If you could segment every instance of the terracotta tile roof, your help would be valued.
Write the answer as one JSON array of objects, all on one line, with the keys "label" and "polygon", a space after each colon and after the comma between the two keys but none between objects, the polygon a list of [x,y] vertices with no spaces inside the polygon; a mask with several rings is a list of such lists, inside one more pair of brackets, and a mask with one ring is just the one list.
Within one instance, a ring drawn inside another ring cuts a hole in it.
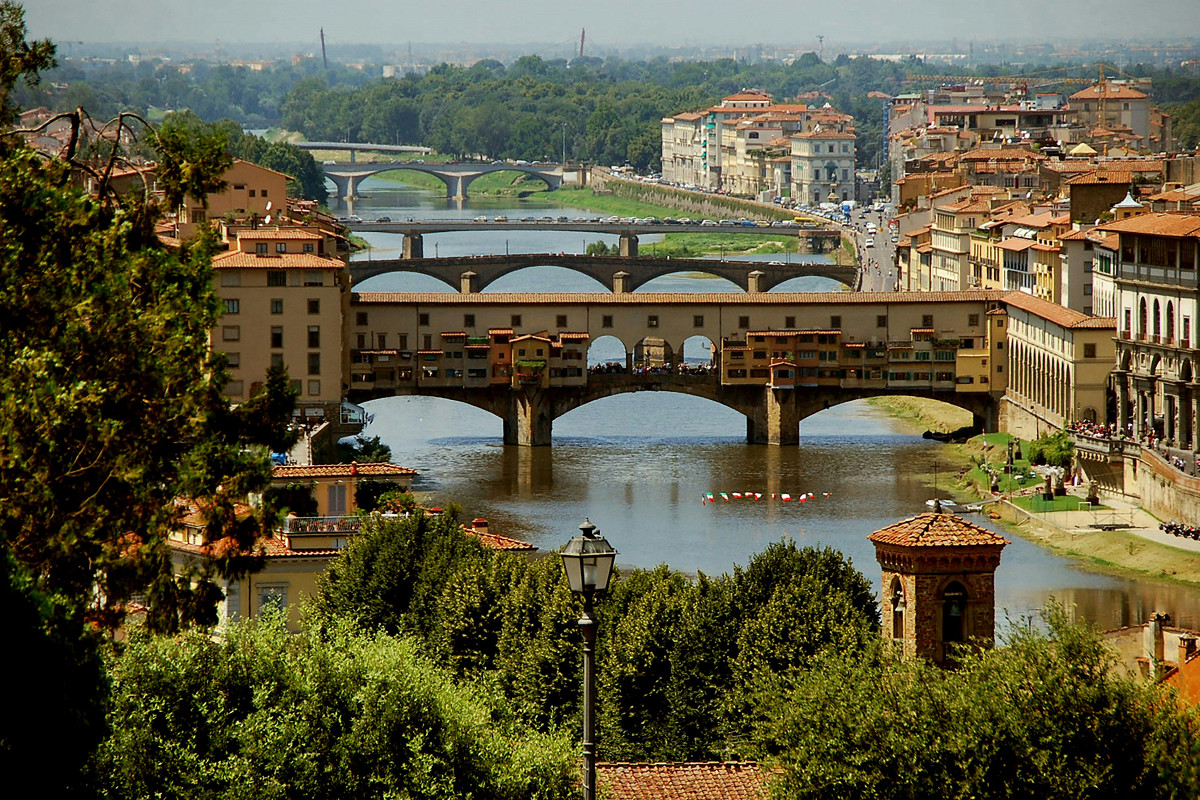
[{"label": "terracotta tile roof", "polygon": [[767,774],[754,762],[709,762],[701,763],[596,763],[597,786],[602,788],[609,800],[764,800],[767,796]]},{"label": "terracotta tile roof", "polygon": [[334,464],[273,466],[272,475],[274,479],[316,478],[321,477],[384,476],[414,476],[419,473],[413,469],[389,463],[362,463],[352,462],[348,464]]},{"label": "terracotta tile roof", "polygon": [[1071,178],[1066,182],[1068,186],[1083,185],[1116,184],[1127,184],[1132,183],[1133,175],[1131,171],[1108,169],[1102,169]]},{"label": "terracotta tile roof", "polygon": [[868,293],[830,292],[791,293],[777,292],[752,294],[748,293],[621,293],[483,293],[461,294],[446,292],[365,292],[352,294],[352,303],[358,305],[383,304],[418,304],[432,306],[546,305],[551,306],[576,305],[588,306],[671,305],[699,306],[706,305],[772,306],[787,305],[877,305],[885,303],[926,303],[932,301],[949,302],[984,302],[1000,299],[1004,293],[1000,290],[973,290],[936,292],[872,292]]},{"label": "terracotta tile roof", "polygon": [[1141,214],[1118,221],[1111,222],[1098,226],[1096,230],[1123,233],[1131,233],[1178,237],[1200,237],[1200,214],[1154,212]]},{"label": "terracotta tile roof", "polygon": [[928,512],[893,524],[877,531],[866,537],[874,543],[916,547],[946,547],[992,545],[1001,547],[1011,543],[997,534],[953,514]]},{"label": "terracotta tile roof", "polygon": [[1080,101],[1094,99],[1144,99],[1149,96],[1124,84],[1119,84],[1106,81],[1083,89],[1069,96],[1068,101]]},{"label": "terracotta tile roof", "polygon": [[303,269],[346,269],[345,265],[342,261],[313,254],[291,253],[275,253],[261,255],[239,251],[230,251],[213,257],[212,262],[214,269],[244,268],[265,269],[280,269],[284,268]]},{"label": "terracotta tile roof", "polygon": [[561,332],[557,337],[562,341],[581,341],[590,339],[590,334],[586,332]]},{"label": "terracotta tile roof", "polygon": [[1097,328],[1115,328],[1115,319],[1107,317],[1093,317],[1024,292],[1014,291],[1005,295],[1003,301],[1006,305],[1021,309],[1067,329]]},{"label": "terracotta tile roof", "polygon": [[236,232],[239,239],[268,240],[319,240],[323,238],[321,234],[300,228],[260,228],[256,229],[243,229]]},{"label": "terracotta tile roof", "polygon": [[1061,241],[1083,241],[1087,239],[1087,232],[1082,230],[1071,230],[1060,234],[1058,238]]},{"label": "terracotta tile roof", "polygon": [[1020,252],[1028,249],[1035,244],[1034,240],[1019,238],[1009,238],[1000,242],[997,246],[1002,249],[1014,252]]},{"label": "terracotta tile roof", "polygon": [[1181,189],[1177,189],[1169,191],[1163,192],[1151,196],[1146,199],[1154,201],[1177,202],[1185,202],[1200,199],[1200,191],[1194,192]]}]

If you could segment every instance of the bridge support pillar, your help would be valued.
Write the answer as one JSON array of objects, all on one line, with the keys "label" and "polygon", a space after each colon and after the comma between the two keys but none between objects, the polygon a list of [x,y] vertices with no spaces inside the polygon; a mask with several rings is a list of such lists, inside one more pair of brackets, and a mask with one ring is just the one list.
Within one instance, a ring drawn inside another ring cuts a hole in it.
[{"label": "bridge support pillar", "polygon": [[424,258],[423,245],[423,238],[421,234],[413,233],[405,233],[402,245],[402,258],[407,259],[419,259]]},{"label": "bridge support pillar", "polygon": [[618,294],[629,293],[631,290],[629,286],[630,273],[623,270],[614,273],[612,280],[612,289],[613,293]]},{"label": "bridge support pillar", "polygon": [[467,271],[460,274],[460,293],[465,294],[469,294],[478,293],[478,274],[473,271]]},{"label": "bridge support pillar", "polygon": [[764,291],[765,272],[758,270],[753,270],[747,274],[747,291],[750,293],[760,293]]},{"label": "bridge support pillar", "polygon": [[633,234],[621,234],[619,241],[619,256],[625,258],[636,258],[638,255],[638,237]]},{"label": "bridge support pillar", "polygon": [[347,176],[345,184],[345,193],[342,199],[349,203],[358,198],[357,191],[357,184],[359,179],[355,176]]},{"label": "bridge support pillar", "polygon": [[531,393],[521,392],[513,393],[504,422],[504,443],[508,445],[531,446],[547,446],[551,444],[552,436],[552,420],[550,404],[544,392],[535,391]]},{"label": "bridge support pillar", "polygon": [[795,390],[766,388],[761,404],[755,410],[754,414],[747,416],[747,442],[753,444],[790,445],[799,444],[799,434],[800,412]]}]

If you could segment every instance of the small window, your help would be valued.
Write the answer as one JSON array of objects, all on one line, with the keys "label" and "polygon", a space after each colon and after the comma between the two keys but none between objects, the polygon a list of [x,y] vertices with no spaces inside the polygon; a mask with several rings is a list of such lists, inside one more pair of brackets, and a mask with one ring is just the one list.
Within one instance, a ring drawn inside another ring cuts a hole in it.
[{"label": "small window", "polygon": [[270,287],[282,287],[287,285],[286,277],[287,277],[286,271],[280,270],[274,270],[267,273],[267,285]]},{"label": "small window", "polygon": [[376,336],[378,344],[379,349],[387,349],[387,333],[378,333]]},{"label": "small window", "polygon": [[244,191],[246,187],[245,186],[244,184],[234,184],[233,189],[237,191]]},{"label": "small window", "polygon": [[1093,343],[1084,343],[1084,358],[1093,359],[1096,357],[1096,345]]},{"label": "small window", "polygon": [[283,348],[283,326],[273,326],[270,330],[270,347],[275,348]]},{"label": "small window", "polygon": [[221,273],[221,286],[232,287],[236,287],[241,285],[241,272],[237,270],[223,270]]},{"label": "small window", "polygon": [[276,254],[283,254],[287,252],[286,242],[276,242]]},{"label": "small window", "polygon": [[284,314],[284,302],[282,298],[274,298],[270,300],[270,313],[274,315]]},{"label": "small window", "polygon": [[315,315],[320,313],[320,299],[316,298],[309,298],[307,301],[307,306],[308,314]]},{"label": "small window", "polygon": [[567,327],[567,315],[556,315],[556,327],[561,329]]},{"label": "small window", "polygon": [[309,353],[307,357],[307,375],[320,375],[320,353]]},{"label": "small window", "polygon": [[311,379],[307,381],[307,387],[308,395],[313,396],[321,394],[321,387],[320,380],[316,379]]},{"label": "small window", "polygon": [[968,314],[968,326],[978,326],[980,318],[978,314]]},{"label": "small window", "polygon": [[240,380],[231,380],[225,384],[225,394],[232,397],[241,397],[244,393],[244,382]]},{"label": "small window", "polygon": [[306,270],[304,274],[304,286],[311,287],[324,285],[323,278],[323,274],[318,270]]},{"label": "small window", "polygon": [[255,249],[256,255],[259,255],[263,256],[268,255],[268,243],[264,242],[259,242],[255,244]]},{"label": "small window", "polygon": [[307,331],[309,348],[320,348],[320,326],[308,326]]},{"label": "small window", "polygon": [[418,319],[418,326],[428,326],[430,323],[430,318],[428,313],[420,313]]},{"label": "small window", "polygon": [[887,315],[877,315],[876,322],[876,327],[882,328],[886,328],[888,323]]},{"label": "small window", "polygon": [[704,325],[704,315],[694,315],[693,320],[693,326],[696,328],[702,328]]},{"label": "small window", "polygon": [[366,335],[360,333],[356,335],[356,348],[361,350],[366,348]]},{"label": "small window", "polygon": [[476,326],[476,318],[475,314],[464,314],[463,321],[464,327],[468,328],[472,328]]},{"label": "small window", "polygon": [[314,251],[314,247],[313,243],[309,242],[305,242],[302,246],[302,251],[307,254],[312,254]]},{"label": "small window", "polygon": [[747,329],[750,327],[750,316],[739,316],[738,328]]},{"label": "small window", "polygon": [[522,319],[521,315],[511,315],[511,327],[516,328],[520,327],[522,324]]},{"label": "small window", "polygon": [[225,314],[236,314],[240,313],[240,301],[237,299],[225,299],[224,304]]},{"label": "small window", "polygon": [[268,190],[264,188],[264,189],[261,190],[261,196],[265,198],[266,197],[268,196]]},{"label": "small window", "polygon": [[602,315],[602,328],[613,328],[613,315]]},{"label": "small window", "polygon": [[240,341],[240,326],[232,325],[222,326],[222,341]]},{"label": "small window", "polygon": [[283,355],[279,353],[272,353],[270,356],[270,366],[273,368],[283,368],[285,364],[284,363]]},{"label": "small window", "polygon": [[659,317],[656,315],[649,315],[647,319],[647,327],[652,328],[657,328],[659,324]]},{"label": "small window", "polygon": [[842,319],[840,315],[831,315],[830,322],[830,327],[833,329],[840,329],[842,324]]},{"label": "small window", "polygon": [[252,198],[256,197],[256,190],[252,189],[250,189],[248,195],[251,199]]},{"label": "small window", "polygon": [[922,315],[922,327],[928,328],[934,325],[933,319],[933,315]]},{"label": "small window", "polygon": [[785,316],[785,323],[784,327],[787,328],[792,329],[796,327],[795,316]]},{"label": "small window", "polygon": [[366,326],[368,323],[368,313],[360,311],[356,313],[356,325],[361,326]]},{"label": "small window", "polygon": [[236,352],[225,353],[227,365],[231,368],[240,368],[240,353]]}]

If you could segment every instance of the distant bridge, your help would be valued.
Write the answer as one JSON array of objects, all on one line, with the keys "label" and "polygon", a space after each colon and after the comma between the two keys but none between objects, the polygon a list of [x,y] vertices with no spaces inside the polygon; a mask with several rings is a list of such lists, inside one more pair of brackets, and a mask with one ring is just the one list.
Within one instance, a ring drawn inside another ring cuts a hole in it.
[{"label": "distant bridge", "polygon": [[426,220],[355,222],[345,224],[350,230],[358,232],[400,233],[405,236],[403,251],[405,258],[423,258],[423,235],[449,232],[509,230],[563,231],[620,235],[619,254],[623,257],[638,257],[638,234],[695,233],[719,233],[723,235],[767,235],[789,237],[796,236],[808,252],[823,252],[836,249],[842,238],[841,230],[829,228],[807,228],[798,226],[746,225],[699,226],[695,224],[631,222],[608,222],[601,219],[554,219],[547,217],[539,219],[528,218],[509,220]]},{"label": "distant bridge", "polygon": [[350,268],[355,284],[375,276],[397,272],[412,272],[431,276],[465,293],[478,292],[503,276],[520,269],[535,266],[559,266],[589,275],[615,293],[631,292],[654,278],[681,272],[697,272],[725,278],[747,292],[765,292],[789,279],[807,276],[825,277],[855,287],[859,275],[857,267],[799,262],[791,264],[767,264],[751,261],[649,257],[598,256],[550,253],[497,255],[439,258],[409,258],[352,262]]},{"label": "distant bridge", "polygon": [[481,175],[506,171],[517,171],[541,179],[551,191],[560,188],[563,177],[562,165],[550,164],[532,165],[488,164],[423,164],[412,162],[371,163],[360,164],[326,164],[322,166],[326,176],[336,185],[339,198],[349,201],[357,198],[357,186],[360,181],[370,176],[394,170],[408,170],[434,175],[446,183],[448,199],[466,199],[468,186]]},{"label": "distant bridge", "polygon": [[350,151],[351,164],[355,163],[355,152],[414,153],[426,155],[432,153],[432,148],[413,145],[392,145],[372,143],[323,142],[294,142],[293,145],[301,149],[320,151]]}]

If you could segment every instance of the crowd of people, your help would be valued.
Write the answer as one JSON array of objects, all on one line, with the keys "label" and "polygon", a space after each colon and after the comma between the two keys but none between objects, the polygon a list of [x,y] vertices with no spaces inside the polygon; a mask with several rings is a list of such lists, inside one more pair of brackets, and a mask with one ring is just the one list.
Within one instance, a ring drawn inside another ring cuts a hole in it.
[{"label": "crowd of people", "polygon": [[[635,365],[632,371],[633,375],[661,375],[665,376],[674,375],[711,375],[717,370],[713,365],[682,362],[674,366],[668,364],[646,365]],[[626,365],[620,362],[605,362],[589,367],[588,372],[593,375],[610,374],[627,374]]]},{"label": "crowd of people", "polygon": [[1147,426],[1138,436],[1135,432],[1133,423],[1128,423],[1124,431],[1116,424],[1099,423],[1088,420],[1082,420],[1067,425],[1066,430],[1081,435],[1101,439],[1122,439],[1135,440],[1143,447],[1157,452],[1176,469],[1188,475],[1200,475],[1200,457],[1196,457],[1193,463],[1171,452],[1168,442],[1151,426]]}]

